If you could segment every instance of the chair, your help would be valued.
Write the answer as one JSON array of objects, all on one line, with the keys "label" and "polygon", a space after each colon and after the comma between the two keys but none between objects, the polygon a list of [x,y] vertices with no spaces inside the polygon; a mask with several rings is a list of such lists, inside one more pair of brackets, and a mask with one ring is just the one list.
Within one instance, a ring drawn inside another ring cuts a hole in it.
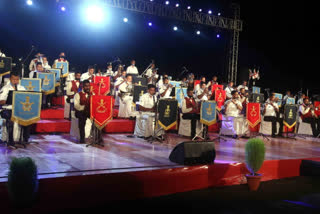
[{"label": "chair", "polygon": [[242,116],[237,117],[233,117],[224,115],[222,115],[222,121],[220,130],[220,134],[223,135],[244,135],[249,131],[248,128],[248,124],[246,118]]},{"label": "chair", "polygon": [[[272,122],[268,121],[264,121],[264,116],[261,116],[261,121],[259,133],[266,135],[272,135]],[[280,126],[279,122],[277,122],[276,133],[274,134],[278,134],[279,126]]]},{"label": "chair", "polygon": [[[182,115],[184,114],[180,114],[180,118],[178,134],[183,136],[190,137],[191,135],[191,120],[185,119],[182,118]],[[198,120],[196,124],[196,133],[199,133],[202,127],[202,123],[201,125],[200,120]]]},{"label": "chair", "polygon": [[[8,137],[6,124],[6,120],[2,118],[0,120],[1,120],[0,124],[2,129],[1,130],[1,138],[3,142],[8,141]],[[19,141],[20,135],[20,131],[21,131],[18,123],[15,122],[14,125],[13,133],[13,137],[14,141]]]},{"label": "chair", "polygon": [[313,136],[311,125],[308,123],[303,122],[301,118],[302,117],[299,117],[297,127],[297,134],[300,135],[309,135]]}]

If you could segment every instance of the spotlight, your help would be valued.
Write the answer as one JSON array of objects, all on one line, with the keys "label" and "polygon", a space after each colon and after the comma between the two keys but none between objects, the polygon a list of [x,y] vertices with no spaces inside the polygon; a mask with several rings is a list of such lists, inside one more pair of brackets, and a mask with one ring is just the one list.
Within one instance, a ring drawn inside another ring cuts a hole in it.
[{"label": "spotlight", "polygon": [[166,5],[170,5],[168,4],[171,2],[167,1],[165,3]]},{"label": "spotlight", "polygon": [[222,13],[218,13],[218,16],[222,15],[220,14]]},{"label": "spotlight", "polygon": [[187,9],[190,10],[191,8],[191,6],[188,6]]},{"label": "spotlight", "polygon": [[128,19],[127,18],[123,18],[123,22],[127,23],[128,21]]},{"label": "spotlight", "polygon": [[179,4],[177,2],[176,7],[179,7]]},{"label": "spotlight", "polygon": [[196,34],[199,35],[200,35],[200,31],[197,31]]},{"label": "spotlight", "polygon": [[102,22],[104,18],[103,8],[102,10],[102,8],[95,5],[91,6],[86,9],[86,16],[88,20],[88,21],[95,22]]},{"label": "spotlight", "polygon": [[178,27],[174,26],[173,29],[175,31],[179,30],[178,29]]},{"label": "spotlight", "polygon": [[26,3],[27,5],[31,6],[33,4],[32,0],[27,0]]},{"label": "spotlight", "polygon": [[220,34],[217,34],[216,37],[219,38],[220,38]]},{"label": "spotlight", "polygon": [[212,14],[212,11],[210,10],[209,9],[208,14]]},{"label": "spotlight", "polygon": [[199,12],[202,12],[202,9],[199,9]]},{"label": "spotlight", "polygon": [[150,2],[153,2],[153,0],[150,0]]},{"label": "spotlight", "polygon": [[151,26],[152,26],[152,22],[149,22],[148,25]]},{"label": "spotlight", "polygon": [[63,5],[60,9],[60,10],[64,12],[66,9]]}]

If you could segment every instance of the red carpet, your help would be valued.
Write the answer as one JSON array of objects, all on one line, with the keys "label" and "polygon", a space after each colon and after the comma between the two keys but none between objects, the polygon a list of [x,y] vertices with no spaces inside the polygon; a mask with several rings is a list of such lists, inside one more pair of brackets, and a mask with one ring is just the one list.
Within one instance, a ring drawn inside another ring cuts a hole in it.
[{"label": "red carpet", "polygon": [[61,119],[56,119],[52,120],[41,120],[35,124],[33,126],[33,130],[32,128],[33,133],[56,133],[54,132],[66,133],[70,132],[71,122],[67,120]]},{"label": "red carpet", "polygon": [[135,124],[135,120],[121,119],[114,119],[108,123],[104,129],[104,132],[109,133],[133,133],[134,131]]},{"label": "red carpet", "polygon": [[47,109],[41,110],[41,119],[64,119],[64,109],[62,108],[58,108],[56,109]]}]

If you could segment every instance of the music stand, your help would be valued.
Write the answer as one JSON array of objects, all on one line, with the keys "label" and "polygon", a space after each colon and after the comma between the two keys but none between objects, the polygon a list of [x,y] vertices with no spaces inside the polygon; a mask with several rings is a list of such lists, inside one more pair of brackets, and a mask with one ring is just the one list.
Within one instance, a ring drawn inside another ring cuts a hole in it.
[{"label": "music stand", "polygon": [[96,126],[95,128],[94,122],[95,124],[94,120],[95,118],[93,117],[91,129],[91,133],[90,137],[91,139],[91,143],[87,144],[86,147],[97,145],[103,147],[104,147],[103,142],[103,140],[100,132]]},{"label": "music stand", "polygon": [[[161,126],[156,132],[158,121],[158,108],[159,98],[156,103],[156,108],[155,106],[156,111],[155,112],[154,127],[153,134],[149,140],[148,138],[148,142],[151,143],[153,143],[155,141],[160,141],[158,142],[162,143],[165,137],[163,136],[166,134],[163,128]],[[163,135],[162,133],[160,138],[158,135],[158,133],[162,131],[163,129],[164,133]]]}]

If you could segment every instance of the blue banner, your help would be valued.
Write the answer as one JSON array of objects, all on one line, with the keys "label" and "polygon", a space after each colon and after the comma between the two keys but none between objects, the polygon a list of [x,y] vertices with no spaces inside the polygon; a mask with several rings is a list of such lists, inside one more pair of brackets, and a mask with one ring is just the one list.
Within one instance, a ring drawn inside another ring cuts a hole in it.
[{"label": "blue banner", "polygon": [[41,92],[41,79],[35,78],[22,78],[20,81],[20,85],[21,85],[28,91],[37,92]]},{"label": "blue banner", "polygon": [[274,93],[275,97],[279,99],[277,103],[280,108],[281,106],[283,95],[279,93]]},{"label": "blue banner", "polygon": [[40,120],[41,106],[42,98],[42,94],[38,92],[32,92],[14,91],[13,93],[12,114],[11,120],[23,126],[27,126],[32,124],[35,123]]},{"label": "blue banner", "polygon": [[295,104],[295,99],[290,97],[288,97],[286,101],[286,104]]},{"label": "blue banner", "polygon": [[252,93],[256,93],[260,94],[260,89],[261,91],[260,87],[253,86],[252,89]]},{"label": "blue banner", "polygon": [[172,86],[177,88],[180,87],[181,83],[180,81],[171,81],[169,83],[172,85],[174,85]]},{"label": "blue banner", "polygon": [[216,102],[214,101],[203,101],[201,104],[200,118],[200,122],[208,126],[212,125],[216,123]]},{"label": "blue banner", "polygon": [[60,85],[60,81],[61,71],[60,69],[48,69],[49,72],[55,73],[55,86],[59,86]]},{"label": "blue banner", "polygon": [[51,94],[55,92],[55,73],[43,73],[37,72],[37,78],[40,78],[41,80],[41,88],[42,90],[46,95]]},{"label": "blue banner", "polygon": [[182,103],[185,97],[187,97],[187,88],[183,88],[179,87],[178,89],[176,86],[175,91],[175,97],[178,102],[178,104],[180,108],[182,107]]},{"label": "blue banner", "polygon": [[69,63],[67,62],[56,62],[55,67],[56,68],[62,68],[61,72],[61,76],[63,77],[67,77],[69,72]]}]

